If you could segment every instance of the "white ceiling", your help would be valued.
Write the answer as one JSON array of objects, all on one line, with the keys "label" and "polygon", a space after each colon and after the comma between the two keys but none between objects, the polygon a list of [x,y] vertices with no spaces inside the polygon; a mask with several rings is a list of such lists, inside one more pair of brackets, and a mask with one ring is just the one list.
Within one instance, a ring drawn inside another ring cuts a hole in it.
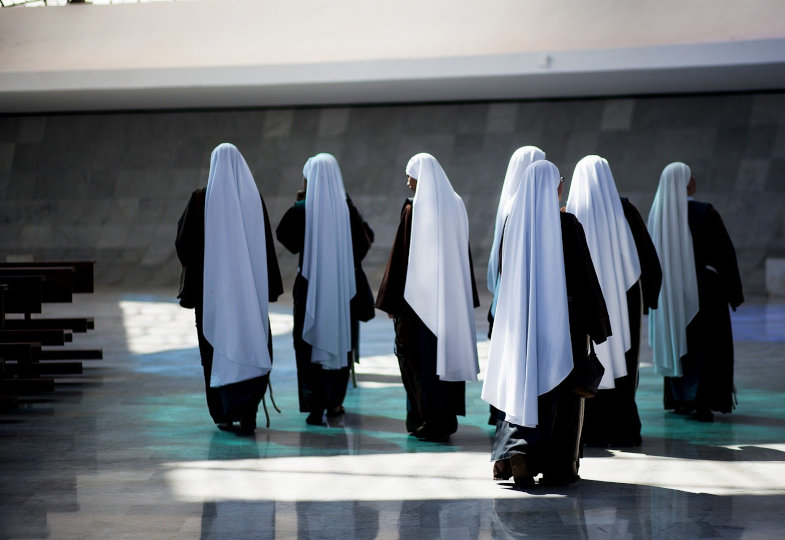
[{"label": "white ceiling", "polygon": [[737,1],[718,4],[713,0],[638,2],[614,0],[544,2],[528,0],[488,0],[482,4],[465,0],[433,0],[414,3],[352,0],[280,2],[243,0],[205,0],[190,2],[4,9],[0,13],[0,112],[19,112],[337,104],[538,98],[785,89],[785,3],[780,0]]}]

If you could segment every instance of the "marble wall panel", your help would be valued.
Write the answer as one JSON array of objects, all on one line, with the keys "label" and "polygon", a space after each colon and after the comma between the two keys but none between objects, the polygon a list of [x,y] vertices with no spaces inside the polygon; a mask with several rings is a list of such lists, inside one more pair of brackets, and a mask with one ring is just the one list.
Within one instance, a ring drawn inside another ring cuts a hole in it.
[{"label": "marble wall panel", "polygon": [[632,123],[635,99],[614,99],[612,100],[606,100],[602,114],[600,125],[600,129],[604,131],[615,130],[630,130]]},{"label": "marble wall panel", "polygon": [[5,172],[10,170],[12,165],[15,151],[16,143],[0,143],[0,171]]},{"label": "marble wall panel", "polygon": [[[232,142],[241,149],[265,198],[272,223],[275,227],[301,187],[304,160],[318,152],[333,152],[341,165],[346,188],[376,233],[376,242],[365,262],[374,287],[381,276],[404,198],[410,195],[404,183],[404,168],[411,155],[424,150],[436,156],[468,206],[476,275],[483,275],[492,233],[492,224],[509,156],[517,147],[530,144],[543,149],[569,182],[575,163],[585,155],[596,153],[608,158],[620,193],[629,197],[646,219],[662,168],[676,159],[687,162],[700,182],[698,197],[716,205],[737,245],[745,286],[752,293],[765,291],[765,258],[785,256],[783,211],[785,207],[785,91],[740,94],[560,100],[188,111],[0,116],[0,258],[23,255],[37,258],[82,256],[100,259],[95,272],[100,285],[175,287],[179,271],[173,249],[176,222],[194,188],[206,185],[211,151],[219,142]],[[298,260],[276,244],[288,288],[291,284]]]}]

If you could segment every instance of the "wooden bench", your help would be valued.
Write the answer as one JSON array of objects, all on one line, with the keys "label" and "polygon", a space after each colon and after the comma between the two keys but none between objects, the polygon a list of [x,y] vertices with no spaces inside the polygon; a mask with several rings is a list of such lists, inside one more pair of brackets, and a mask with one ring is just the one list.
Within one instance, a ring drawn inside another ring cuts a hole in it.
[{"label": "wooden bench", "polygon": [[[48,261],[46,262],[0,263],[0,283],[8,283],[6,313],[23,314],[24,318],[5,318],[3,328],[8,331],[25,332],[41,332],[43,337],[39,340],[45,345],[62,345],[73,340],[72,332],[85,332],[95,327],[93,317],[69,318],[35,318],[31,315],[41,313],[45,302],[72,302],[72,293],[90,293],[94,291],[94,261]],[[102,349],[48,349],[42,352],[41,360],[102,359]],[[6,339],[0,331],[0,341],[18,340],[10,336]],[[56,337],[55,333],[63,332],[62,342]]]},{"label": "wooden bench", "polygon": [[72,293],[94,293],[94,272],[95,260],[86,260],[84,261],[47,261],[25,262],[0,262],[0,269],[27,268],[35,268],[40,269],[68,267],[73,268],[73,282]]},{"label": "wooden bench", "polygon": [[43,302],[60,303],[69,303],[73,301],[75,270],[73,267],[63,266],[58,266],[40,267],[32,265],[23,267],[19,266],[7,268],[0,266],[0,281],[4,281],[8,278],[19,277],[41,277],[41,294]]},{"label": "wooden bench", "polygon": [[43,304],[73,302],[73,293],[92,293],[94,289],[94,261],[47,261],[43,262],[0,263],[0,408],[15,406],[20,395],[54,391],[55,376],[82,374],[82,359],[99,359],[103,357],[101,349],[83,349],[61,348],[65,344],[72,341],[74,332],[86,332],[95,328],[93,317],[62,317],[54,318],[32,317],[43,312]]}]

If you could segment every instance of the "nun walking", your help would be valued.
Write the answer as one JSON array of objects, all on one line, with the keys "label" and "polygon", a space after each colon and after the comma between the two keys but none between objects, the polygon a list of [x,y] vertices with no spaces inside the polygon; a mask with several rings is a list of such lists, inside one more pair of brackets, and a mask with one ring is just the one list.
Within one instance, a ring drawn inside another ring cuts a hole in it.
[{"label": "nun walking", "polygon": [[734,366],[734,351],[729,307],[735,310],[745,300],[734,247],[720,215],[711,204],[692,200],[698,184],[688,165],[676,161],[663,169],[648,220],[648,228],[662,264],[663,280],[658,306],[649,316],[649,342],[652,347],[655,372],[664,377],[664,407],[704,422],[713,422],[713,411],[728,413],[735,407]]},{"label": "nun walking", "polygon": [[305,421],[310,425],[323,425],[325,416],[335,418],[344,414],[343,402],[346,393],[352,359],[353,330],[358,331],[353,319],[351,303],[358,290],[356,269],[370,248],[373,234],[345,192],[342,175],[336,158],[330,154],[320,153],[308,159],[303,168],[305,194],[283,216],[276,230],[277,239],[291,252],[299,255],[299,264],[293,290],[293,337],[297,368],[300,412],[309,413]]},{"label": "nun walking", "polygon": [[[524,146],[516,150],[511,156],[505,176],[495,219],[494,232],[487,270],[487,287],[492,296],[492,301],[488,313],[487,319],[489,324],[488,336],[489,340],[492,334],[496,307],[498,299],[497,293],[500,274],[500,256],[502,233],[524,171],[532,162],[546,159],[546,154],[536,146]],[[498,411],[490,405],[490,412],[488,424],[496,426]]]},{"label": "nun walking", "polygon": [[256,427],[256,415],[269,381],[273,354],[268,302],[274,302],[283,291],[282,284],[266,207],[246,162],[237,147],[225,142],[212,151],[207,187],[194,191],[178,223],[176,250],[183,268],[183,277],[179,296],[182,307],[195,308],[196,327],[205,381],[208,409],[218,428],[224,430],[238,429],[243,433],[252,433]]},{"label": "nun walking", "polygon": [[565,209],[577,217],[584,229],[588,246],[609,313],[612,335],[595,349],[605,370],[597,395],[586,402],[583,435],[584,443],[594,446],[638,446],[641,442],[641,424],[635,400],[638,375],[638,350],[641,314],[641,282],[646,292],[647,303],[655,306],[661,280],[661,272],[658,260],[642,219],[632,204],[620,198],[607,159],[592,154],[580,160],[575,168]]},{"label": "nun walking", "polygon": [[454,190],[440,163],[431,154],[421,153],[412,157],[406,167],[407,185],[414,193],[413,199],[406,199],[383,279],[377,296],[376,307],[394,319],[396,353],[407,398],[406,430],[423,441],[444,442],[457,430],[457,415],[465,415],[465,381],[476,381],[479,370],[473,309],[479,305],[470,252],[468,218],[462,199]]},{"label": "nun walking", "polygon": [[589,337],[596,343],[604,342],[610,334],[607,310],[591,260],[582,227],[573,215],[560,212],[559,203],[562,186],[558,169],[549,161],[540,159],[519,173],[522,177],[503,230],[496,316],[490,344],[487,370],[481,397],[499,410],[491,456],[495,480],[513,478],[517,486],[533,486],[536,475],[543,473],[543,483],[568,484],[577,479],[583,398],[573,392],[568,376],[576,364],[586,361]]}]

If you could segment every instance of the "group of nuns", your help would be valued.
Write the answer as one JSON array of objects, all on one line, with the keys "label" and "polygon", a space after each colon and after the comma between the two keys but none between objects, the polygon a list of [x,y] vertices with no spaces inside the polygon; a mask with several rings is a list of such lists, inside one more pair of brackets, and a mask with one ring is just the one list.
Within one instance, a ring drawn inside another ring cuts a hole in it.
[{"label": "group of nuns", "polygon": [[[689,200],[697,185],[687,164],[673,162],[663,170],[647,224],[630,201],[619,196],[607,159],[593,155],[581,159],[575,167],[565,208],[560,208],[564,178],[539,148],[528,146],[517,149],[510,160],[499,201],[486,281],[493,298],[488,316],[490,344],[481,398],[491,405],[493,477],[523,487],[540,484],[563,485],[576,481],[583,445],[622,447],[641,445],[641,424],[635,402],[641,317],[647,311],[656,374],[664,375],[664,408],[710,422],[712,411],[730,412],[733,404],[733,352],[728,305],[735,309],[743,300],[735,251],[717,211],[709,204]],[[399,224],[375,303],[360,264],[373,243],[373,232],[345,192],[340,168],[332,154],[311,156],[303,168],[304,187],[275,230],[278,240],[300,259],[294,287],[294,338],[300,407],[308,424],[320,425],[342,414],[350,366],[357,356],[358,321],[372,318],[374,305],[394,321],[396,354],[406,395],[406,430],[422,441],[445,442],[458,429],[457,416],[466,414],[465,381],[476,381],[479,373],[474,310],[478,305],[466,209],[439,162],[426,152],[411,157],[404,172],[413,197],[404,199]],[[268,385],[273,358],[267,305],[283,291],[266,208],[247,165],[237,148],[225,142],[213,150],[207,187],[195,190],[178,224],[176,248],[182,265],[181,306],[194,307],[209,411],[219,429],[250,433],[256,428],[256,413]],[[595,397],[585,400],[571,375],[588,357],[593,349],[605,370]]]}]

